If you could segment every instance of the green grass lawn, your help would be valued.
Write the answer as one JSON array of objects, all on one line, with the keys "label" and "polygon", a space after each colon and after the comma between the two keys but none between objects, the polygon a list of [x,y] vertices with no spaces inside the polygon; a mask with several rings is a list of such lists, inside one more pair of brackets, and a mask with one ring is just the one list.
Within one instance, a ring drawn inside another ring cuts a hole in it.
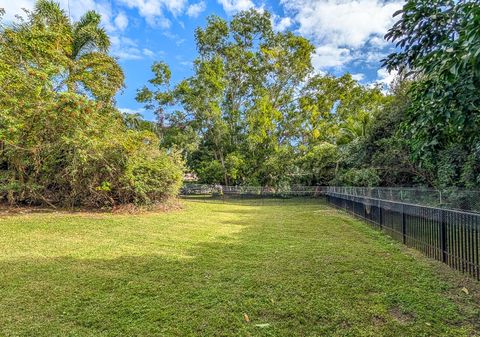
[{"label": "green grass lawn", "polygon": [[184,209],[167,213],[148,213],[136,215],[47,213],[6,216],[0,216],[0,336],[383,336],[474,336],[479,334],[479,287],[477,283],[436,262],[422,257],[362,223],[317,201],[265,201],[263,205],[247,201],[223,202],[200,202],[184,201]]}]

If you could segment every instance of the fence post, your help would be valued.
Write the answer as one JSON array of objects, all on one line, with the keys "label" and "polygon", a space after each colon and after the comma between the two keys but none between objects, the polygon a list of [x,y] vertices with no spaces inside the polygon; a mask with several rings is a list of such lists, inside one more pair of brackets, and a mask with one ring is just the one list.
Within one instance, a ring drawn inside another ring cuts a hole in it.
[{"label": "fence post", "polygon": [[442,258],[442,262],[447,263],[447,240],[446,235],[447,237],[446,226],[445,212],[444,210],[440,210],[441,214],[440,220],[441,224],[441,246]]},{"label": "fence post", "polygon": [[402,204],[402,230],[403,244],[406,244],[406,221],[405,206],[406,205]]},{"label": "fence post", "polygon": [[383,210],[381,206],[380,205],[380,201],[379,204],[379,226],[381,231],[383,224]]}]

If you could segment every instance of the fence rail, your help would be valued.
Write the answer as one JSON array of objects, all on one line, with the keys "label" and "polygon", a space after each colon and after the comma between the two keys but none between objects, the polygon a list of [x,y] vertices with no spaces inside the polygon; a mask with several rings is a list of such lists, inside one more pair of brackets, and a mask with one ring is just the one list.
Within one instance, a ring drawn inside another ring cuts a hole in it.
[{"label": "fence rail", "polygon": [[277,198],[296,197],[302,196],[305,197],[314,197],[323,196],[326,189],[326,187],[320,186],[291,186],[282,188],[278,188],[255,186],[227,186],[221,185],[185,184],[181,190],[181,195],[185,196],[190,195],[202,195],[242,197],[262,198],[267,197]]},{"label": "fence rail", "polygon": [[365,220],[375,227],[385,231],[393,238],[424,253],[430,257],[443,262],[453,268],[470,275],[480,280],[480,254],[479,249],[480,233],[480,214],[476,213],[432,207],[368,197],[335,192],[331,190],[325,193],[327,202],[356,216]]},{"label": "fence rail", "polygon": [[366,197],[425,206],[431,206],[444,209],[452,209],[473,212],[480,212],[480,191],[476,190],[470,190],[454,187],[440,189],[436,189],[421,187],[365,187],[329,186],[323,188],[328,192],[345,194],[355,196]]},{"label": "fence rail", "polygon": [[408,246],[423,252],[427,256],[443,262],[453,268],[470,275],[480,280],[480,191],[456,190],[452,189],[441,191],[431,189],[411,188],[375,188],[320,186],[292,186],[281,188],[240,186],[202,185],[191,184],[183,186],[181,195],[202,195],[252,199],[304,197],[313,198],[325,196],[328,203],[344,210],[370,223],[375,227],[384,231],[392,237]]}]

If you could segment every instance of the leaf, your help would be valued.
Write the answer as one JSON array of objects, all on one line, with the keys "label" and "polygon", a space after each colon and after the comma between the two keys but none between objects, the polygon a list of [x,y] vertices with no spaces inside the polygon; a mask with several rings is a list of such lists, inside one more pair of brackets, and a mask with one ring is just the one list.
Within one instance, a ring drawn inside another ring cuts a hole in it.
[{"label": "leaf", "polygon": [[245,322],[249,323],[250,321],[250,320],[249,316],[245,313],[244,312],[243,317],[245,321]]},{"label": "leaf", "polygon": [[268,323],[263,323],[259,324],[255,324],[256,327],[265,328],[265,327],[269,327],[271,325]]},{"label": "leaf", "polygon": [[461,291],[468,295],[469,293],[468,289],[465,287],[464,287],[460,290],[463,290]]},{"label": "leaf", "polygon": [[395,17],[403,13],[405,11],[403,10],[398,10],[394,13],[393,13],[392,17]]}]

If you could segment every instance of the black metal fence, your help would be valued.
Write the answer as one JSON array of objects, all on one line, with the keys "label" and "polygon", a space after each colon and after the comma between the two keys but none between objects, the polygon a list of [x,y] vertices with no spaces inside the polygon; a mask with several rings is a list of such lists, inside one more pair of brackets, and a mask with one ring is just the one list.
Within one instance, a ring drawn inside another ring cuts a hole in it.
[{"label": "black metal fence", "polygon": [[[325,196],[328,203],[367,221],[375,227],[384,231],[395,239],[422,252],[430,257],[443,262],[453,268],[468,274],[480,280],[480,206],[480,191],[462,191],[458,194],[443,191],[415,188],[371,188],[323,186],[291,186],[280,188],[249,186],[230,186],[189,184],[182,188],[181,195],[185,197],[196,197],[200,196],[202,201],[222,199],[247,199],[256,204],[263,204],[264,199],[275,198],[287,199],[291,198],[302,199],[321,198]],[[455,201],[466,199],[472,200],[467,203],[459,203]],[[469,206],[462,209],[452,209],[465,206]]]},{"label": "black metal fence", "polygon": [[386,232],[395,239],[422,252],[430,257],[443,262],[453,268],[468,274],[480,280],[480,254],[479,249],[480,233],[480,214],[439,208],[379,199],[365,196],[358,196],[342,193],[325,191],[327,202],[356,216],[365,220],[374,226]]},{"label": "black metal fence", "polygon": [[340,186],[327,186],[322,188],[327,192],[331,192],[356,196],[374,198],[378,199],[418,205],[427,206],[445,209],[450,209],[480,213],[480,190],[471,190],[455,187],[447,187],[440,189],[435,189],[424,187],[362,187]]},{"label": "black metal fence", "polygon": [[252,199],[275,198],[311,197],[323,197],[326,187],[318,186],[290,186],[282,188],[278,188],[255,186],[231,186],[217,185],[187,184],[182,187],[180,194],[182,196],[189,196],[200,195],[227,198],[248,198]]}]

